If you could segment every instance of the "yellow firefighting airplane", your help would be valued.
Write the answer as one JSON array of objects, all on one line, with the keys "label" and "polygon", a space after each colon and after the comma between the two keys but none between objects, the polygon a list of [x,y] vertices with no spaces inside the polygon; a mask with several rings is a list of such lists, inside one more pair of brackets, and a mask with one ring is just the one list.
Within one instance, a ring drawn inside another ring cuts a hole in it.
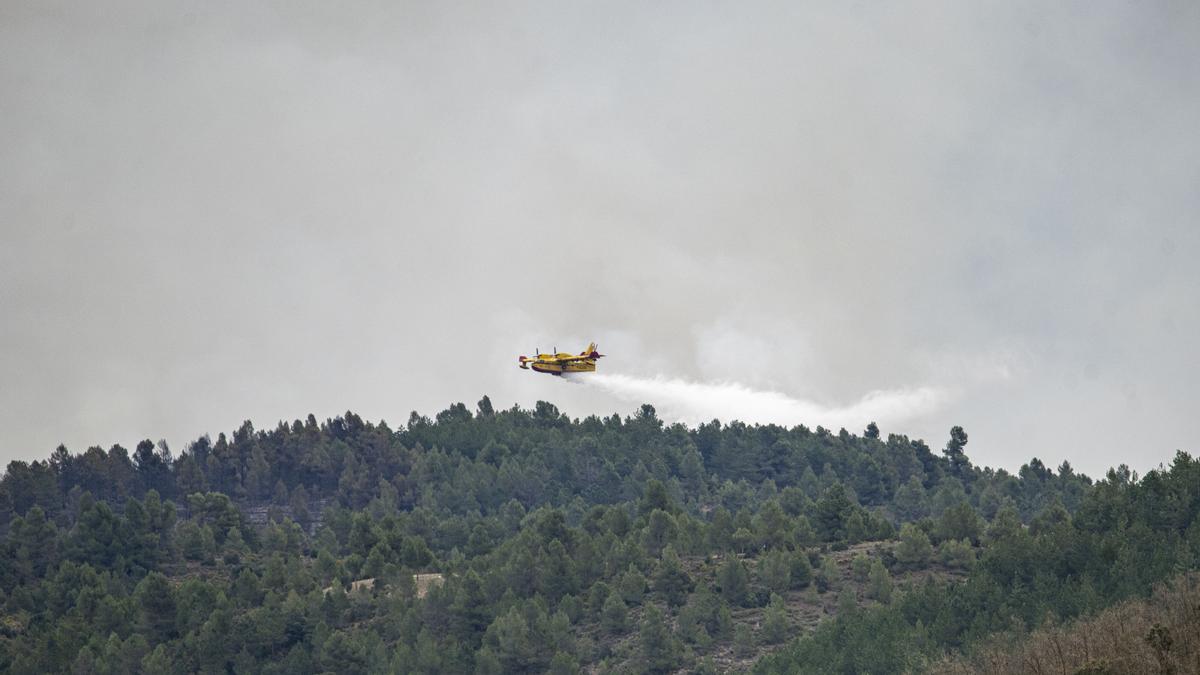
[{"label": "yellow firefighting airplane", "polygon": [[519,361],[521,369],[532,369],[537,372],[559,375],[565,373],[592,372],[596,371],[596,360],[604,356],[596,351],[597,347],[595,343],[591,343],[579,356],[566,353],[557,353],[545,354],[537,353],[535,357],[520,356]]}]

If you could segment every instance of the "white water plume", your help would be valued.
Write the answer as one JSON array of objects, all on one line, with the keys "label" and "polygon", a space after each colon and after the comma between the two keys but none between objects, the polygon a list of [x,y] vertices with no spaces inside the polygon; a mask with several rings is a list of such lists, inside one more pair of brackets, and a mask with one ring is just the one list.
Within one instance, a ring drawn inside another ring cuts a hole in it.
[{"label": "white water plume", "polygon": [[573,382],[596,387],[620,399],[634,403],[648,403],[655,406],[660,418],[670,422],[678,421],[693,425],[717,419],[727,422],[737,420],[748,423],[819,426],[834,429],[860,430],[872,421],[882,424],[895,424],[931,413],[943,405],[948,397],[943,389],[931,386],[870,391],[853,404],[832,406],[792,397],[776,391],[760,391],[735,382],[704,383],[660,376],[650,377],[597,373],[568,378]]}]

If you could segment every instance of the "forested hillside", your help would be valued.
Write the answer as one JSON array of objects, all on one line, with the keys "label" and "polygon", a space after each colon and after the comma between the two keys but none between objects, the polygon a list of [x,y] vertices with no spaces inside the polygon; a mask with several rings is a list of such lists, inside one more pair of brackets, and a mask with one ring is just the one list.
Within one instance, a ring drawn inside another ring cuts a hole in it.
[{"label": "forested hillside", "polygon": [[973,466],[966,455],[967,433],[955,426],[940,449],[869,426],[863,433],[712,422],[694,429],[662,423],[649,405],[629,417],[570,419],[548,403],[496,412],[485,396],[474,412],[457,403],[430,420],[414,413],[401,429],[367,422],[352,413],[320,423],[313,417],[261,431],[247,423],[229,436],[199,438],[176,455],[161,442],[72,453],[60,446],[47,461],[10,463],[0,484],[0,669],[7,672],[288,673],[714,672],[752,668],[761,672],[890,672],[925,669],[951,653],[969,656],[979,645],[1093,613],[1195,567],[1200,551],[1200,464],[1181,452],[1171,466],[1138,478],[1122,466],[1095,484],[1065,463],[1054,471],[1033,458],[1015,474]]}]

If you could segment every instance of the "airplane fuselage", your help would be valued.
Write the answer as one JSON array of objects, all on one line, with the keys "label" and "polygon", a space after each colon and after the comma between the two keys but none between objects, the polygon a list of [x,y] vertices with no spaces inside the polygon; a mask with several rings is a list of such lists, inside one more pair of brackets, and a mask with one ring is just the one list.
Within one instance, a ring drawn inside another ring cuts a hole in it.
[{"label": "airplane fuselage", "polygon": [[596,344],[592,343],[581,353],[577,355],[568,353],[537,354],[533,357],[522,356],[518,358],[521,369],[532,369],[537,372],[555,375],[562,375],[568,373],[596,372],[596,360],[604,356],[596,351]]},{"label": "airplane fuselage", "polygon": [[595,372],[596,368],[596,361],[592,359],[581,361],[576,361],[558,362],[537,360],[529,363],[529,367],[538,372],[556,375],[561,375],[565,373],[588,372]]}]

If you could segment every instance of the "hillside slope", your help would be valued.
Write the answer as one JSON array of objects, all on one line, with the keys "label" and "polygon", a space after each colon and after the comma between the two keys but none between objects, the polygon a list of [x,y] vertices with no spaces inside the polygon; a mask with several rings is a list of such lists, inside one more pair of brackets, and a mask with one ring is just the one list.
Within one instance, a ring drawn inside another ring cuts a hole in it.
[{"label": "hillside slope", "polygon": [[[474,412],[457,403],[430,420],[415,414],[398,430],[348,414],[319,424],[313,417],[260,432],[247,423],[229,437],[199,438],[176,457],[164,444],[139,443],[132,455],[119,446],[73,454],[60,447],[47,462],[12,462],[0,482],[0,669],[10,672],[151,672],[376,673],[722,671],[752,666],[765,672],[895,672],[979,643],[995,633],[1093,613],[1195,564],[1199,543],[1200,465],[1181,452],[1172,466],[1139,479],[1120,468],[1096,484],[1064,464],[1056,473],[1033,459],[1015,475],[973,466],[965,454],[967,434],[956,426],[940,454],[919,441],[869,428],[862,433],[711,422],[696,429],[664,425],[648,405],[629,417],[569,419],[550,404],[496,412],[485,397]],[[439,574],[442,582],[417,589],[414,574]]]}]

